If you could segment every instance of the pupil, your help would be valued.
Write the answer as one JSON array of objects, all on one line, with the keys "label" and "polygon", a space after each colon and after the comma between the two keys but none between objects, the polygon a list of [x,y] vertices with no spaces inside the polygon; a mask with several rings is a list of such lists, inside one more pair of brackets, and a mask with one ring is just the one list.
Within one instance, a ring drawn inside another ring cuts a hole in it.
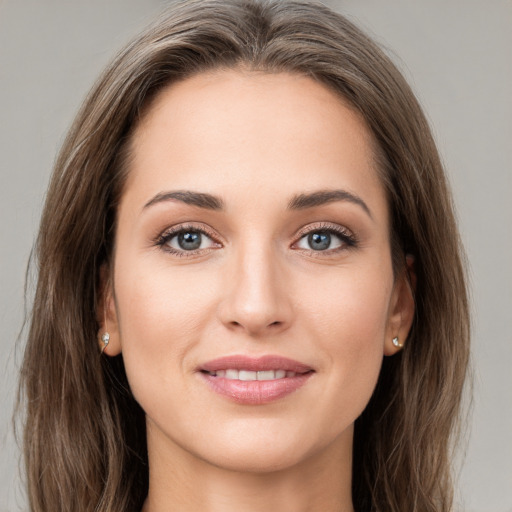
[{"label": "pupil", "polygon": [[194,250],[199,248],[201,244],[201,234],[197,232],[186,232],[178,234],[178,243],[180,247],[184,250]]},{"label": "pupil", "polygon": [[319,232],[308,235],[308,241],[311,248],[315,250],[320,250],[320,251],[328,249],[330,245],[331,241],[331,235],[328,233],[324,233]]}]

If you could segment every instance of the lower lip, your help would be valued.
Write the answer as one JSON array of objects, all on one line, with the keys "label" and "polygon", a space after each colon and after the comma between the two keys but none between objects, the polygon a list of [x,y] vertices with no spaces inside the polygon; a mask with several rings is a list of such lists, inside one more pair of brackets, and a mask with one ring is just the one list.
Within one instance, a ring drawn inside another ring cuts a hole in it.
[{"label": "lower lip", "polygon": [[233,380],[220,377],[216,377],[206,373],[201,372],[201,376],[213,391],[239,404],[254,405],[260,405],[272,402],[280,399],[294,392],[304,385],[314,372],[310,372],[303,374],[299,374],[293,377],[264,381],[249,381]]}]

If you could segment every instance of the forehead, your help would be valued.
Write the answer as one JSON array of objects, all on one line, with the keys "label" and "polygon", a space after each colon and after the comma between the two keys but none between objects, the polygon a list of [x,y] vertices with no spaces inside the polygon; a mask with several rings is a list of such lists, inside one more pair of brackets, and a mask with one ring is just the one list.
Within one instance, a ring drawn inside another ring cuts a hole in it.
[{"label": "forehead", "polygon": [[256,194],[259,190],[271,193],[275,199],[317,189],[340,188],[373,197],[370,202],[385,203],[384,192],[376,171],[372,137],[359,114],[327,87],[305,76],[286,73],[271,74],[251,71],[230,70],[201,74],[169,86],[161,91],[151,103],[134,131],[132,139],[132,155],[125,195],[140,203],[149,197],[166,189],[196,189],[230,199],[230,195]]}]

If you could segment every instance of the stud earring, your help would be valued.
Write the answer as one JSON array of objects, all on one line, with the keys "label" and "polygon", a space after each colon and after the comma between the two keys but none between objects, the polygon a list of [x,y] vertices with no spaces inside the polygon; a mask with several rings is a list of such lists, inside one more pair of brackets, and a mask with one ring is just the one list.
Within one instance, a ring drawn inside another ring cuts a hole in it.
[{"label": "stud earring", "polygon": [[108,332],[106,332],[102,334],[101,339],[103,343],[103,346],[101,350],[101,353],[103,353],[109,343],[110,339],[110,336]]},{"label": "stud earring", "polygon": [[398,348],[402,348],[403,346],[403,344],[399,342],[399,338],[398,337],[394,337],[392,340],[393,345]]}]

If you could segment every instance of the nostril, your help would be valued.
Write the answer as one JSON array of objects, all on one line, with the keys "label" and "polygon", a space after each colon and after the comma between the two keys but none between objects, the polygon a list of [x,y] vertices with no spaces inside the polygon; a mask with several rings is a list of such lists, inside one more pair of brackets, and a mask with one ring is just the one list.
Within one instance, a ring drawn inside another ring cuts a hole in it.
[{"label": "nostril", "polygon": [[[228,322],[231,327],[231,328],[240,329],[240,328],[245,329],[247,328],[248,330],[253,331],[260,330],[253,327],[255,326],[253,326],[247,325],[238,321],[232,320],[234,321]],[[268,329],[272,328],[273,329],[281,327],[284,323],[281,321],[275,321],[270,323],[268,323],[266,328]],[[264,327],[264,322],[262,322],[261,327]]]}]

